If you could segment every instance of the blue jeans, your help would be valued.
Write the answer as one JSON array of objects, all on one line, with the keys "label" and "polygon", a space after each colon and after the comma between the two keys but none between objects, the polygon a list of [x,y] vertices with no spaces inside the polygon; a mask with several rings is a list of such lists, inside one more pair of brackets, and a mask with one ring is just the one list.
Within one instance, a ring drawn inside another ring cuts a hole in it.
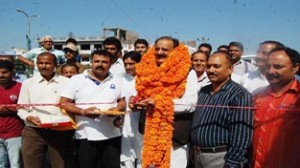
[{"label": "blue jeans", "polygon": [[0,168],[6,168],[7,166],[7,154],[8,156],[9,161],[10,165],[10,168],[19,168],[20,166],[20,160],[21,162],[20,155],[21,151],[22,137],[12,137],[14,138],[10,138],[4,139],[5,138],[0,138]]},{"label": "blue jeans", "polygon": [[8,155],[6,150],[5,150],[2,152],[3,145],[0,143],[0,168],[8,168],[9,164],[8,159]]}]

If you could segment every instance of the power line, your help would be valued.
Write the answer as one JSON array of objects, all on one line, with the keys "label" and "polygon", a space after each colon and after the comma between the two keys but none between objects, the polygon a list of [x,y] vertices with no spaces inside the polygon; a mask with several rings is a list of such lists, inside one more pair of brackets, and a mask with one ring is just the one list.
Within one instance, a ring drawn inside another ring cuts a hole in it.
[{"label": "power line", "polygon": [[142,25],[137,22],[124,10],[113,0],[110,1],[115,5],[116,9],[117,8],[127,16],[129,20],[130,20],[140,28],[144,31],[145,31],[145,29]]}]

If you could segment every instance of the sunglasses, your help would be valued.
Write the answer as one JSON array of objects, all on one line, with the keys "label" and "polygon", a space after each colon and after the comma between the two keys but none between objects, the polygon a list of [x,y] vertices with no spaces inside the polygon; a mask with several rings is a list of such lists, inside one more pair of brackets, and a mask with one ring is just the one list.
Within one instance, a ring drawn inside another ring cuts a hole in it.
[{"label": "sunglasses", "polygon": [[69,53],[75,53],[75,51],[69,49],[65,49],[64,52],[65,53],[71,52]]}]

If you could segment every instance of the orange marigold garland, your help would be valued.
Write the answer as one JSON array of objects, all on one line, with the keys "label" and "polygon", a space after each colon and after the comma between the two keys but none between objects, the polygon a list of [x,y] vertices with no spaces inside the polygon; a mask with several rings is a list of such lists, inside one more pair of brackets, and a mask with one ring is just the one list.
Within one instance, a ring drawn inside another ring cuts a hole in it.
[{"label": "orange marigold garland", "polygon": [[181,44],[171,52],[163,64],[159,67],[156,66],[155,51],[153,46],[142,58],[141,62],[136,65],[136,88],[138,92],[138,96],[142,99],[149,97],[153,97],[155,101],[155,106],[153,110],[147,111],[147,115],[145,127],[144,142],[142,156],[142,162],[143,168],[148,168],[152,166],[158,168],[170,168],[170,162],[172,143],[174,112],[174,106],[173,99],[181,97],[184,93],[188,75],[191,65],[191,58],[186,47]]}]

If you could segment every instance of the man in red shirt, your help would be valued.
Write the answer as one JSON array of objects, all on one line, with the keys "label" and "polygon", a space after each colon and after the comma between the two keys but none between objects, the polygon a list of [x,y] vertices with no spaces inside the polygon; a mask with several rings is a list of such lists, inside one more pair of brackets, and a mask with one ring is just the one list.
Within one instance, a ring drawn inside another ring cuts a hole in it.
[{"label": "man in red shirt", "polygon": [[5,157],[7,152],[11,168],[16,168],[20,167],[20,155],[22,139],[21,135],[24,125],[21,119],[17,115],[17,111],[15,106],[5,106],[8,104],[17,104],[18,99],[21,86],[21,84],[13,80],[14,75],[15,71],[13,62],[8,60],[0,60],[0,105],[1,103],[0,110],[0,165],[6,163]]},{"label": "man in red shirt", "polygon": [[256,108],[254,122],[255,120],[253,144],[253,155],[252,159],[253,167],[258,168],[280,168],[284,167],[293,168],[299,167],[299,163],[300,157],[299,153],[300,149],[300,92],[300,83],[295,78],[295,73],[298,71],[300,62],[300,54],[295,50],[288,48],[278,48],[270,52],[267,59],[267,64],[266,77],[270,85],[255,95],[255,104]]}]

